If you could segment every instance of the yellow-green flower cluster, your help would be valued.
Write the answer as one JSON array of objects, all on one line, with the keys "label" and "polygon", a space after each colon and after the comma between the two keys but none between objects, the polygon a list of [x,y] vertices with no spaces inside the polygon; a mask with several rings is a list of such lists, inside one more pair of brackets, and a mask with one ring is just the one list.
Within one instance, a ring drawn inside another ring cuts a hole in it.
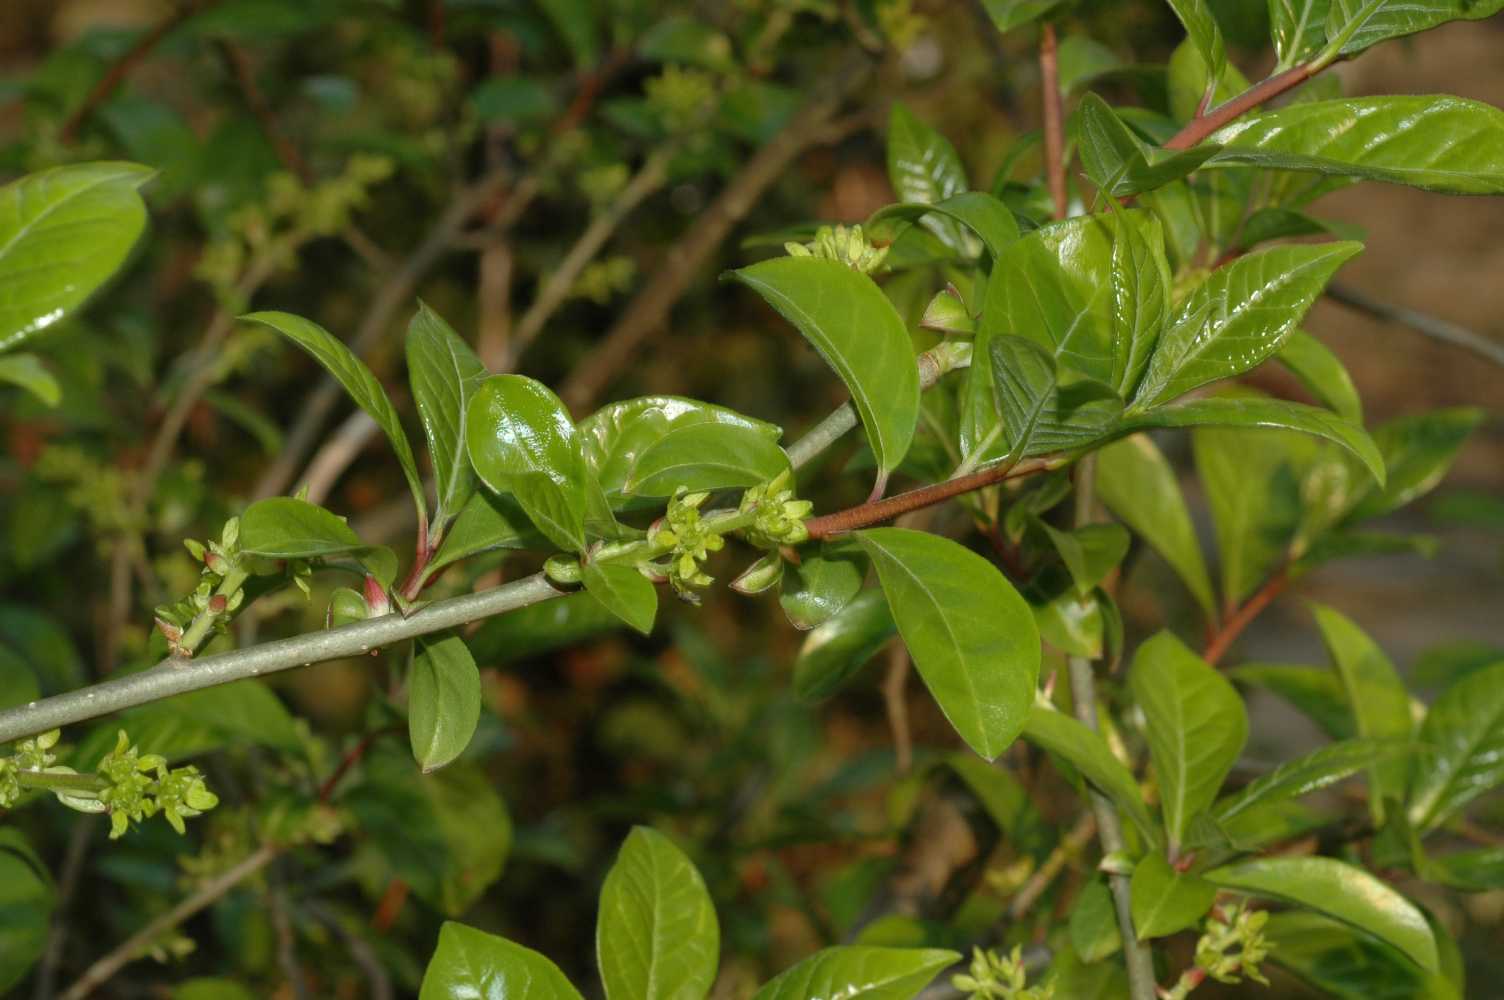
[{"label": "yellow-green flower cluster", "polygon": [[745,538],[752,544],[762,548],[772,549],[787,545],[799,545],[809,538],[804,522],[813,510],[810,501],[796,499],[791,484],[791,474],[785,470],[771,481],[750,488],[743,494],[739,509],[742,514],[752,513],[754,520],[744,531]]},{"label": "yellow-green flower cluster", "polygon": [[196,817],[218,805],[218,798],[207,787],[201,773],[193,766],[169,769],[165,758],[157,754],[142,754],[132,745],[123,729],[118,734],[116,747],[102,759],[97,769],[108,785],[98,793],[98,799],[109,812],[111,820],[111,840],[120,837],[129,829],[131,824],[160,813],[179,834],[185,833],[185,819]]},{"label": "yellow-green flower cluster", "polygon": [[1215,910],[1206,922],[1205,931],[1198,941],[1195,961],[1212,978],[1224,983],[1235,984],[1245,977],[1266,986],[1270,983],[1260,972],[1260,965],[1267,956],[1270,946],[1262,934],[1269,915],[1266,911],[1250,909],[1241,902],[1224,913]]},{"label": "yellow-green flower cluster", "polygon": [[881,266],[887,255],[888,247],[875,247],[865,235],[860,225],[849,227],[838,225],[833,227],[821,226],[816,232],[815,239],[807,245],[789,241],[783,245],[790,256],[813,257],[838,261],[864,274],[870,274]]},{"label": "yellow-green flower cluster", "polygon": [[699,509],[708,497],[708,493],[689,493],[681,486],[668,505],[665,516],[652,531],[649,540],[654,547],[667,552],[667,562],[654,568],[662,571],[680,597],[692,603],[699,603],[699,596],[694,591],[709,585],[714,580],[700,568],[709,554],[724,548],[724,538],[702,521]]},{"label": "yellow-green flower cluster", "polygon": [[1027,974],[1022,960],[1021,947],[1016,945],[1009,956],[1004,956],[994,951],[974,948],[972,961],[967,974],[953,976],[951,982],[956,989],[969,995],[972,1000],[1053,1000],[1055,993],[1053,983],[1032,987],[1027,986]]}]

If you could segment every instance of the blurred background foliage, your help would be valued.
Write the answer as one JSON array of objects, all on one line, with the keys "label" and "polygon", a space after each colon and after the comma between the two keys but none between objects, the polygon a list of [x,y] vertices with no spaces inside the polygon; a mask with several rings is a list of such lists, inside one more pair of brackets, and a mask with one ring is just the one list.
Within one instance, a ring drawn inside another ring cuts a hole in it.
[{"label": "blurred background foliage", "polygon": [[[149,609],[191,591],[198,569],[179,542],[211,533],[250,498],[289,490],[306,463],[322,503],[355,519],[363,536],[406,546],[413,525],[399,472],[301,353],[230,317],[252,305],[307,315],[357,346],[407,413],[399,336],[420,295],[469,338],[492,369],[515,367],[558,388],[579,418],[606,399],[655,391],[697,396],[801,431],[843,399],[818,356],[717,272],[748,258],[742,241],[812,220],[853,221],[894,200],[884,163],[884,131],[895,100],[948,136],[982,189],[1039,116],[1032,35],[998,35],[979,4],[949,0],[12,0],[0,5],[0,175],[101,158],[151,164],[151,231],[112,288],[45,348],[64,395],[56,409],[4,388],[0,469],[0,664],[19,662],[45,694],[156,661]],[[132,712],[132,736],[202,765],[226,804],[180,839],[158,824],[104,850],[105,827],[47,803],[15,818],[53,877],[0,873],[0,980],[42,995],[270,834],[300,839],[267,873],[152,947],[167,964],[133,964],[110,988],[115,996],[377,996],[412,993],[445,914],[540,948],[586,983],[599,881],[632,823],[659,823],[689,846],[719,906],[727,958],[717,996],[734,997],[819,945],[844,939],[964,942],[1000,917],[1008,895],[1069,826],[1072,803],[1038,796],[1041,755],[1017,745],[1010,778],[964,756],[927,696],[906,697],[916,754],[908,774],[895,770],[881,655],[840,699],[812,705],[795,697],[789,671],[801,640],[773,605],[715,590],[702,611],[673,607],[651,639],[624,634],[573,597],[484,623],[471,638],[490,709],[461,763],[419,779],[384,699],[394,668],[350,661],[287,674],[265,690],[223,689]],[[1349,560],[1316,573],[1302,591],[1358,618],[1424,689],[1501,648],[1501,381],[1471,356],[1325,303],[1307,323],[1352,370],[1372,422],[1443,405],[1484,405],[1490,415],[1441,491],[1391,520],[1439,538],[1438,555]],[[1398,187],[1361,185],[1325,199],[1325,214],[1366,227],[1370,248],[1343,276],[1351,285],[1499,336],[1504,200],[1443,200]],[[1453,25],[1379,50],[1338,71],[1347,92],[1450,92],[1504,105],[1504,22]],[[1166,5],[1149,0],[1081,2],[1064,32],[1106,43],[1072,46],[1061,71],[1113,93],[1163,94],[1162,63],[1183,35]],[[1504,893],[1424,899],[1461,937],[1473,982],[1497,981]],[[1145,552],[1132,558],[1123,609],[1132,629],[1193,620],[1165,565]],[[1262,619],[1242,644],[1250,659],[1299,662],[1319,655],[1307,609],[1292,600]],[[1213,3],[1242,68],[1255,80],[1269,67],[1263,2]],[[243,615],[238,642],[320,627],[323,602],[289,595]],[[1256,698],[1253,755],[1281,756],[1314,732],[1277,704]],[[1049,924],[1090,873],[1076,870],[1047,893],[1016,937]],[[67,928],[38,964],[18,962],[37,914]],[[327,803],[312,794],[354,745],[365,751],[347,790]],[[916,326],[935,275],[885,286]],[[856,482],[804,486],[823,510],[861,500]],[[445,593],[501,579],[500,560],[441,580]],[[1266,391],[1303,399],[1295,381],[1266,369],[1250,380]],[[69,737],[104,752],[111,725]],[[1185,485],[1208,534],[1196,481]],[[1033,152],[1014,171],[1037,175]]]}]

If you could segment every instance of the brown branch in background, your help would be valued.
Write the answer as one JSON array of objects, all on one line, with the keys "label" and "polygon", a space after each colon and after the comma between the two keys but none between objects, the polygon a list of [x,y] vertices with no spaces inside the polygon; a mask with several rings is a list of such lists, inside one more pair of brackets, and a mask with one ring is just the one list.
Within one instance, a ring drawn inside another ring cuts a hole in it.
[{"label": "brown branch in background", "polygon": [[1046,21],[1042,28],[1039,53],[1046,176],[1054,207],[1054,216],[1057,220],[1066,219],[1069,210],[1064,147],[1063,110],[1058,78],[1057,37],[1053,23]]},{"label": "brown branch in background", "polygon": [[1077,858],[1096,835],[1097,827],[1094,813],[1089,810],[1081,815],[1077,822],[1040,866],[1018,891],[1010,901],[1008,913],[1010,920],[1017,922],[1027,915],[1034,905],[1070,861]]},{"label": "brown branch in background", "polygon": [[750,212],[764,191],[788,170],[789,165],[823,133],[845,99],[859,87],[871,71],[871,62],[863,52],[851,52],[824,80],[811,99],[786,126],[763,146],[711,203],[661,263],[651,281],[642,289],[583,363],[564,381],[559,396],[576,412],[594,402],[631,361],[642,344],[665,324],[668,314],[733,227]]},{"label": "brown branch in background", "polygon": [[1504,344],[1452,322],[1404,307],[1376,300],[1360,290],[1341,283],[1333,283],[1326,286],[1325,295],[1341,305],[1379,320],[1405,326],[1429,338],[1468,350],[1497,365],[1504,366]]},{"label": "brown branch in background", "polygon": [[908,775],[912,765],[912,739],[907,710],[906,689],[911,667],[911,660],[906,646],[901,639],[895,639],[890,645],[888,653],[888,670],[882,686],[884,700],[895,751],[895,767],[898,775]]},{"label": "brown branch in background", "polygon": [[1242,605],[1228,612],[1219,628],[1210,634],[1202,657],[1211,666],[1216,666],[1230,648],[1233,643],[1262,611],[1287,588],[1291,581],[1287,567],[1275,573]]},{"label": "brown branch in background", "polygon": [[60,128],[59,137],[63,144],[72,144],[81,125],[104,103],[108,100],[131,72],[146,59],[161,41],[174,29],[199,10],[201,6],[212,6],[215,0],[211,0],[208,4],[183,3],[141,36],[124,52],[115,61],[91,89],[81,104],[69,115]]}]

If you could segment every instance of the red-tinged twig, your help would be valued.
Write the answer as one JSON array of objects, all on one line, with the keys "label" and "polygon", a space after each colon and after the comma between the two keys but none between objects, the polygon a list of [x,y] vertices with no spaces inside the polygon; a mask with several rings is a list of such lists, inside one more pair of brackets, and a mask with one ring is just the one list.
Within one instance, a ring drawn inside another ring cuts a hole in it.
[{"label": "red-tinged twig", "polygon": [[1245,602],[1227,615],[1221,625],[1209,637],[1203,656],[1208,664],[1216,666],[1230,648],[1233,643],[1261,612],[1289,586],[1291,580],[1287,569],[1282,569],[1273,575]]},{"label": "red-tinged twig", "polygon": [[1164,144],[1164,149],[1183,150],[1194,147],[1218,130],[1254,108],[1294,88],[1312,77],[1323,68],[1308,64],[1302,64],[1270,77],[1233,98],[1195,118]]},{"label": "red-tinged twig", "polygon": [[1054,207],[1054,216],[1057,220],[1066,219],[1068,212],[1068,197],[1064,149],[1063,108],[1058,79],[1057,37],[1054,25],[1046,21],[1042,28],[1039,56],[1041,80],[1046,176]]}]

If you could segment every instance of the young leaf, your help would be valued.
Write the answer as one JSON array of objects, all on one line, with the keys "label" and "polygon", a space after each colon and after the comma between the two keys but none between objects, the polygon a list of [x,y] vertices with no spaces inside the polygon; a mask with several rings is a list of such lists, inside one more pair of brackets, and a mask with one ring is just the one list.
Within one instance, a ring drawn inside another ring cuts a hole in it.
[{"label": "young leaf", "polygon": [[437,770],[457,758],[468,746],[478,723],[481,705],[481,680],[475,662],[464,641],[453,632],[418,638],[408,678],[408,709],[410,741],[415,759],[425,773]]},{"label": "young leaf", "polygon": [[892,614],[881,590],[871,589],[860,593],[839,612],[809,632],[795,661],[793,684],[797,696],[810,702],[822,700],[834,693],[853,675],[882,649],[896,632]]},{"label": "young leaf", "polygon": [[511,494],[529,517],[553,543],[567,550],[584,551],[589,482],[581,441],[561,402],[547,387],[522,375],[501,375],[488,378],[474,391],[468,408],[466,429],[469,458],[481,481],[495,492]]},{"label": "young leaf", "polygon": [[548,539],[539,533],[513,498],[483,490],[472,494],[447,531],[428,568],[430,575],[450,564],[484,552],[500,549],[543,549],[549,545]]},{"label": "young leaf", "polygon": [[730,424],[701,422],[687,424],[669,430],[642,450],[633,467],[630,478],[622,485],[623,493],[641,496],[670,497],[680,485],[694,492],[734,487],[746,487],[769,481],[790,468],[788,457],[777,443],[759,431]]},{"label": "young leaf", "polygon": [[1453,194],[1504,194],[1504,112],[1487,104],[1451,96],[1415,96],[1405,95],[1341,99],[1293,104],[1276,110],[1249,115],[1213,134],[1207,141],[1222,146],[1203,166],[1259,167],[1379,181]]},{"label": "young leaf", "polygon": [[1136,653],[1128,680],[1134,699],[1146,717],[1145,734],[1160,791],[1161,807],[1172,847],[1183,841],[1191,819],[1210,806],[1247,740],[1248,718],[1241,698],[1231,684],[1166,630],[1145,642]]},{"label": "young leaf", "polygon": [[248,554],[277,559],[310,559],[348,556],[360,562],[384,585],[391,586],[396,574],[397,562],[392,550],[363,542],[349,526],[346,520],[321,507],[290,497],[272,497],[254,503],[241,515],[239,540],[242,550]]},{"label": "young leaf", "polygon": [[1336,242],[1327,244],[1280,246],[1247,255],[1217,270],[1191,292],[1161,336],[1132,404],[1139,411],[1170,401],[1199,386],[1248,371],[1278,350],[1339,267],[1363,248],[1356,242]]},{"label": "young leaf", "polygon": [[1352,56],[1381,41],[1427,30],[1452,20],[1486,18],[1504,9],[1504,0],[1331,0],[1326,27],[1326,37],[1333,40],[1352,32],[1338,54]]},{"label": "young leaf", "polygon": [[1336,355],[1317,338],[1301,330],[1296,330],[1289,337],[1276,355],[1278,361],[1293,373],[1312,394],[1343,418],[1358,426],[1364,425],[1360,398],[1348,372]]},{"label": "young leaf", "polygon": [[1112,374],[1110,384],[1122,398],[1129,398],[1135,392],[1152,355],[1168,316],[1171,282],[1162,226],[1157,216],[1123,213],[1115,230],[1111,259]]},{"label": "young leaf", "polygon": [[1383,456],[1387,472],[1386,481],[1358,501],[1348,519],[1356,521],[1386,514],[1429,493],[1443,478],[1468,438],[1483,420],[1483,412],[1475,408],[1446,408],[1398,418],[1379,427],[1374,434],[1374,441]]},{"label": "young leaf", "polygon": [[1131,540],[1126,530],[1115,524],[1091,524],[1069,531],[1057,529],[1043,522],[1039,523],[1059,554],[1072,578],[1078,597],[1086,597],[1107,574],[1117,567],[1127,553]]},{"label": "young leaf", "polygon": [[1145,142],[1134,133],[1103,99],[1091,92],[1082,98],[1077,114],[1076,128],[1082,162],[1087,174],[1100,190],[1111,196],[1126,197],[1159,187],[1189,175],[1219,150],[1214,144],[1202,144],[1187,150],[1171,151]]},{"label": "young leaf", "polygon": [[507,940],[448,920],[441,929],[437,948],[426,969],[420,989],[419,1000],[456,1000],[467,997],[495,997],[507,1000],[583,1000],[555,964],[539,953]]},{"label": "young leaf", "polygon": [[1209,69],[1211,80],[1219,79],[1227,65],[1225,46],[1219,27],[1210,7],[1206,0],[1166,0],[1185,28],[1190,42],[1200,54],[1203,61]]},{"label": "young leaf", "polygon": [[701,876],[689,858],[668,837],[642,826],[632,830],[602,887],[596,937],[597,960],[608,1000],[699,1000],[708,995],[715,978],[719,956],[719,928],[713,904]]},{"label": "young leaf", "polygon": [[1383,882],[1362,870],[1331,858],[1284,856],[1250,859],[1211,870],[1203,875],[1207,880],[1223,888],[1292,902],[1336,918],[1398,949],[1425,970],[1438,970],[1438,955],[1434,936],[1422,913],[1412,903]]},{"label": "young leaf", "polygon": [[1072,948],[1083,961],[1096,963],[1115,954],[1122,949],[1122,937],[1111,892],[1105,879],[1098,876],[1085,885],[1071,908],[1067,928]]},{"label": "young leaf", "polygon": [[[890,113],[887,147],[887,161],[889,178],[900,202],[934,205],[961,194],[969,188],[961,160],[949,140],[915,116],[901,103],[895,102]],[[950,249],[964,253],[970,252],[970,239],[955,221],[942,215],[930,214],[919,223],[940,238]]]},{"label": "young leaf", "polygon": [[1070,763],[1094,786],[1113,800],[1116,806],[1130,817],[1151,844],[1159,843],[1164,838],[1149,814],[1132,773],[1114,756],[1102,737],[1078,721],[1044,704],[1035,704],[1022,733],[1027,740]]},{"label": "young leaf", "polygon": [[981,439],[972,460],[1006,459],[1010,461],[1084,445],[1101,437],[1117,422],[1123,403],[1106,384],[1083,378],[1061,387],[1054,359],[1046,349],[1029,339],[1005,334],[987,339],[997,413],[996,440]]},{"label": "young leaf", "polygon": [[644,635],[651,633],[658,607],[657,589],[636,567],[626,563],[589,560],[583,566],[582,582],[586,590],[604,606],[629,626]]},{"label": "young leaf", "polygon": [[56,407],[62,398],[61,385],[36,355],[26,352],[0,356],[0,382],[13,384],[29,392],[49,407]]},{"label": "young leaf", "polygon": [[837,614],[856,597],[867,574],[868,564],[859,547],[847,543],[838,542],[824,544],[818,550],[801,553],[800,563],[786,567],[779,603],[792,625],[801,631],[817,627]]},{"label": "young leaf", "polygon": [[414,400],[426,436],[437,487],[435,521],[438,525],[459,513],[475,490],[474,474],[466,452],[465,424],[470,396],[476,384],[486,376],[486,369],[468,346],[428,305],[422,303],[409,325],[406,342],[406,354]]},{"label": "young leaf", "polygon": [[1180,577],[1210,620],[1217,616],[1211,586],[1199,543],[1173,469],[1147,435],[1139,434],[1115,443],[1097,452],[1098,474],[1097,481],[1098,495],[1106,506],[1159,553]]},{"label": "young leaf", "polygon": [[[1331,608],[1314,604],[1313,611],[1324,640],[1341,677],[1357,724],[1357,734],[1365,738],[1411,740],[1414,731],[1410,698],[1393,666],[1377,645],[1350,620]],[[1386,799],[1403,799],[1408,769],[1404,761],[1388,760],[1370,767],[1370,809],[1376,821],[1383,820]]]},{"label": "young leaf", "polygon": [[972,749],[992,761],[1018,736],[1030,712],[1035,697],[1041,654],[1038,632],[1027,604],[993,564],[953,541],[937,535],[900,528],[879,528],[861,532],[856,536],[874,564],[895,621],[920,675],[949,721]]},{"label": "young leaf", "polygon": [[1387,758],[1407,755],[1415,748],[1409,743],[1389,740],[1353,739],[1329,744],[1301,757],[1282,763],[1272,771],[1259,777],[1238,792],[1219,801],[1213,811],[1218,821],[1227,821],[1257,806],[1305,795],[1340,781]]},{"label": "young leaf", "polygon": [[839,997],[843,1000],[912,1000],[945,968],[962,958],[956,952],[934,949],[842,946],[822,949],[774,978],[754,994],[752,1000],[808,1000]]},{"label": "young leaf", "polygon": [[1459,812],[1468,802],[1504,783],[1504,661],[1467,675],[1444,691],[1427,712],[1418,739],[1424,749],[1416,761],[1411,780],[1408,813],[1411,823],[1421,832],[1435,828]]},{"label": "young leaf", "polygon": [[1133,922],[1136,935],[1141,940],[1170,935],[1194,926],[1210,909],[1216,897],[1216,887],[1198,876],[1178,871],[1171,867],[1161,853],[1152,850],[1136,864],[1130,886]]},{"label": "young leaf", "polygon": [[732,272],[730,276],[755,290],[786,319],[796,325],[848,387],[880,469],[880,482],[902,461],[911,441],[919,410],[918,370],[910,337],[902,319],[873,280],[836,261],[807,257],[778,257]]},{"label": "young leaf", "polygon": [[1280,696],[1308,718],[1334,740],[1347,740],[1356,736],[1356,730],[1341,678],[1328,668],[1278,664],[1247,664],[1231,668],[1226,673],[1237,683],[1257,687]]},{"label": "young leaf", "polygon": [[98,162],[56,167],[27,175],[0,188],[0,352],[10,351],[51,327],[81,306],[123,264],[145,225],[147,212],[137,189],[154,175],[150,168],[125,162]]},{"label": "young leaf", "polygon": [[356,404],[368,414],[385,433],[395,452],[412,493],[420,522],[427,522],[426,495],[410,445],[396,413],[384,390],[369,369],[347,346],[321,327],[303,318],[284,312],[267,311],[245,315],[240,319],[267,326],[284,335],[306,351],[340,383]]},{"label": "young leaf", "polygon": [[1225,396],[1199,399],[1157,408],[1126,420],[1117,427],[1119,433],[1130,433],[1138,429],[1207,426],[1262,428],[1291,430],[1332,441],[1341,446],[1357,458],[1379,483],[1384,481],[1385,471],[1382,455],[1368,434],[1361,429],[1324,409],[1291,402],[1253,397]]},{"label": "young leaf", "polygon": [[[989,194],[978,192],[963,192],[933,204],[921,202],[902,203],[886,206],[872,215],[866,223],[867,229],[878,231],[895,223],[919,221],[932,214],[952,219],[972,231],[982,242],[995,262],[1003,250],[1020,237],[1018,224],[1012,212],[1003,202]],[[903,231],[901,225],[896,227],[895,237]]]},{"label": "young leaf", "polygon": [[1278,69],[1286,69],[1320,50],[1327,41],[1326,22],[1331,0],[1269,0],[1270,34],[1278,60]]}]

